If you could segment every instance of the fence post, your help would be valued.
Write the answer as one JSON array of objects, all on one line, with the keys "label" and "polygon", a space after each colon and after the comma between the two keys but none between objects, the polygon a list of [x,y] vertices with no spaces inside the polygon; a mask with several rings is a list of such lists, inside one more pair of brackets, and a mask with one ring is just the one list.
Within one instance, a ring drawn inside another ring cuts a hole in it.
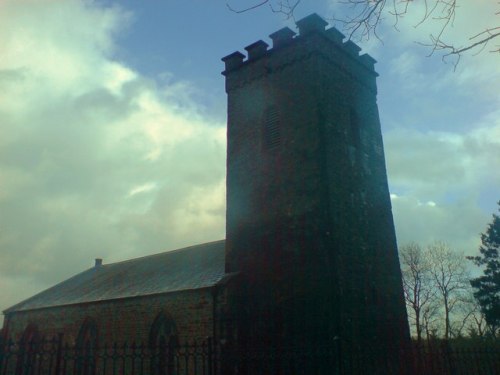
[{"label": "fence post", "polygon": [[4,351],[5,351],[4,347],[6,344],[8,340],[4,340],[6,341],[4,343],[3,334],[2,336],[0,332],[0,375],[2,372],[3,367]]},{"label": "fence post", "polygon": [[63,333],[59,333],[57,339],[56,358],[55,375],[59,375],[60,374],[62,355],[62,349]]},{"label": "fence post", "polygon": [[447,367],[450,375],[455,375],[456,373],[454,363],[452,356],[452,352],[450,346],[449,340],[445,340],[443,343],[443,350]]},{"label": "fence post", "polygon": [[339,375],[343,374],[342,363],[343,363],[342,358],[342,340],[338,337],[337,337],[334,339],[337,344],[337,360],[338,364],[337,365],[338,369],[338,373]]},{"label": "fence post", "polygon": [[212,342],[212,338],[208,337],[207,340],[207,345],[208,365],[208,375],[214,375],[215,373],[214,366],[215,368],[215,361],[213,357],[214,354]]}]

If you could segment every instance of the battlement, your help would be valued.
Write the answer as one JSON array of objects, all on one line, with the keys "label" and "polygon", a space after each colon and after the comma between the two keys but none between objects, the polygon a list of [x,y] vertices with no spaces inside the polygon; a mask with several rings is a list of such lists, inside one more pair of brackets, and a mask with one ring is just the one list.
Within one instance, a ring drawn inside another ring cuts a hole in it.
[{"label": "battlement", "polygon": [[238,51],[228,55],[221,60],[225,63],[225,69],[221,74],[226,75],[232,72],[272,54],[276,51],[298,43],[301,41],[314,36],[320,36],[330,43],[334,49],[340,51],[345,57],[358,63],[376,76],[377,74],[374,69],[375,60],[370,55],[366,54],[360,55],[360,47],[350,40],[344,41],[345,35],[334,27],[327,28],[328,24],[325,20],[318,15],[314,13],[297,21],[296,24],[298,30],[298,34],[287,27],[281,29],[269,35],[272,42],[272,47],[268,49],[269,45],[265,42],[260,40],[245,47],[248,57]]}]

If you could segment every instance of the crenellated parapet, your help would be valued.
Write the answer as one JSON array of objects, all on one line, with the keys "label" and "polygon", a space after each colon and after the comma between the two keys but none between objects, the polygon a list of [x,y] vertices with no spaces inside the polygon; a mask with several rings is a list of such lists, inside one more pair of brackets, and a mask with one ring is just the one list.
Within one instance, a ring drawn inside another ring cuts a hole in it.
[{"label": "crenellated parapet", "polygon": [[297,33],[287,27],[281,29],[269,35],[272,42],[272,47],[264,41],[260,40],[245,47],[246,55],[237,51],[221,59],[225,64],[225,70],[221,73],[226,76],[226,91],[234,89],[273,72],[283,69],[297,61],[307,59],[314,55],[319,56],[336,66],[340,70],[374,92],[376,92],[375,79],[378,75],[374,68],[376,60],[367,54],[360,55],[361,48],[350,40],[345,40],[346,36],[334,27],[327,28],[328,22],[316,14],[312,14],[296,22]]}]

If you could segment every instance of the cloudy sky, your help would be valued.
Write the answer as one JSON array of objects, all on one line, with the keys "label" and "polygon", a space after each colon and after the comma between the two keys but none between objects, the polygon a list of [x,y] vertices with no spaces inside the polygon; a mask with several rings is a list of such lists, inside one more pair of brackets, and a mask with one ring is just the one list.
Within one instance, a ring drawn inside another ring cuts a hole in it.
[{"label": "cloudy sky", "polygon": [[[241,15],[228,10],[224,1],[159,1],[0,0],[0,310],[91,266],[96,256],[108,263],[225,237],[225,98],[221,58],[285,26],[294,27],[292,22],[264,7]],[[414,42],[425,41],[437,25],[415,26],[422,15],[417,7],[393,30],[390,18],[379,31],[383,44],[374,38],[360,45],[377,59],[380,110],[394,214],[399,245],[414,241],[424,244],[443,239],[458,251],[474,253],[500,197],[500,67],[498,54],[487,53],[465,55],[454,72],[453,63],[444,64],[438,54],[427,58],[429,50]],[[492,0],[462,1],[453,27],[445,36],[460,43],[475,32],[499,23]],[[340,8],[329,0],[303,1],[295,11],[298,19],[314,11],[329,18]],[[250,2],[233,1],[233,6]]]}]

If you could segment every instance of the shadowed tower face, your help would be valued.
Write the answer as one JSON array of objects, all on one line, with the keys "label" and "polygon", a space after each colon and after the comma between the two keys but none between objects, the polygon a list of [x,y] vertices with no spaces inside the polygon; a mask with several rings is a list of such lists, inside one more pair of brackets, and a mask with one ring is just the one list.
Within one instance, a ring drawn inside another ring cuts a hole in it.
[{"label": "shadowed tower face", "polygon": [[242,303],[236,313],[240,320],[238,337],[248,345],[281,345],[306,340],[330,342],[334,336],[353,343],[377,340],[392,345],[408,337],[408,332],[394,228],[389,195],[376,97],[375,61],[368,55],[359,56],[359,48],[352,42],[342,43],[343,35],[334,28],[326,29],[327,23],[316,14],[297,21],[298,35],[286,27],[271,35],[272,48],[261,40],[247,47],[248,59],[238,51],[224,58],[228,109],[226,272],[240,272],[244,281],[240,293]]}]

